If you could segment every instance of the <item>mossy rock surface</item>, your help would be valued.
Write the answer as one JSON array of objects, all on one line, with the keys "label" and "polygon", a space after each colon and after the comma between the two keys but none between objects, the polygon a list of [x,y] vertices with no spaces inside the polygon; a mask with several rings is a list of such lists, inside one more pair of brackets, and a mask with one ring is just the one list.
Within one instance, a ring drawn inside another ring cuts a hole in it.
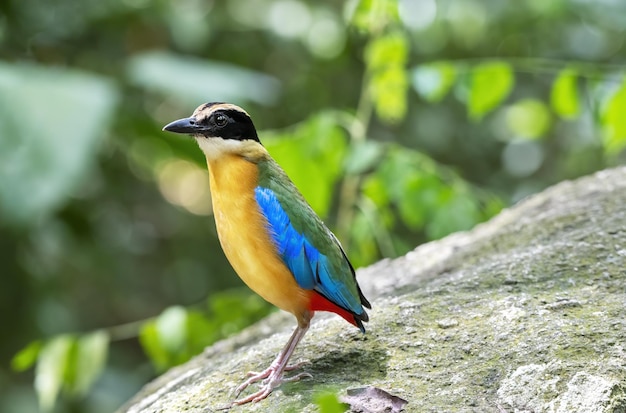
[{"label": "mossy rock surface", "polygon": [[[311,361],[303,370],[312,374],[313,378],[282,386],[262,402],[233,408],[232,412],[317,412],[314,397],[319,392],[332,391],[342,396],[351,388],[374,386],[407,400],[406,412],[626,412],[626,168],[618,168],[555,186],[520,203],[473,230],[420,246],[406,256],[381,262],[358,271],[358,277],[374,307],[365,336],[334,315],[319,315],[293,357]],[[230,403],[232,390],[243,380],[245,372],[266,367],[287,340],[295,323],[290,315],[278,313],[228,340],[219,342],[194,359],[156,379],[120,409],[119,413],[210,412]]]}]

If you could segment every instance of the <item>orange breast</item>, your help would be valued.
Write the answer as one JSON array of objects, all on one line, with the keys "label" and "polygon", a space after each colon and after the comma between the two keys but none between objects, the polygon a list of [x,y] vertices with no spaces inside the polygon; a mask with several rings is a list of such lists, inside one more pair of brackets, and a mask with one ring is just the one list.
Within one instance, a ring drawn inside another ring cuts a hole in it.
[{"label": "orange breast", "polygon": [[208,159],[213,207],[219,239],[226,256],[236,272],[249,287],[266,300],[276,306],[295,315],[299,320],[308,321],[309,316],[309,306],[312,292],[299,287],[291,273],[276,253],[271,239],[266,227],[266,222],[255,199],[254,191],[258,177],[256,165],[238,156],[229,154],[216,159]]}]

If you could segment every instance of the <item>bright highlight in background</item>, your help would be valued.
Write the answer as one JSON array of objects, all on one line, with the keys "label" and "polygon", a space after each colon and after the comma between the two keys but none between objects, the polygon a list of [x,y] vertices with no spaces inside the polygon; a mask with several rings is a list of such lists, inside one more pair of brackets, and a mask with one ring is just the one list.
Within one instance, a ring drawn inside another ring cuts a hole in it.
[{"label": "bright highlight in background", "polygon": [[209,189],[209,177],[207,171],[192,162],[181,160],[172,160],[164,163],[157,169],[157,177],[159,189],[165,198],[171,203],[180,206],[197,215],[210,215],[212,211]]},{"label": "bright highlight in background", "polygon": [[524,177],[529,176],[535,172],[541,167],[544,157],[544,152],[540,144],[534,141],[522,140],[510,142],[505,148],[502,154],[502,162],[506,171],[513,176],[520,177]]},{"label": "bright highlight in background", "polygon": [[292,0],[284,0],[273,3],[270,7],[268,15],[268,26],[278,34],[287,37],[297,37],[307,32],[311,23],[311,16],[309,8],[304,3]]},{"label": "bright highlight in background", "polygon": [[435,21],[437,14],[437,3],[433,0],[421,0],[417,1],[413,0],[400,0],[398,7],[399,7],[399,16],[403,23],[409,28],[415,30],[423,30],[427,28]]}]

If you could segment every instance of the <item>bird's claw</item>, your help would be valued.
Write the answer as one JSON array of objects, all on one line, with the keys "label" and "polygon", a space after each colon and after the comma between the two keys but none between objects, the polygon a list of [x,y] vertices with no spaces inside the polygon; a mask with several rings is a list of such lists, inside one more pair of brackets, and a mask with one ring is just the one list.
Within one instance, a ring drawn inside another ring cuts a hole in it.
[{"label": "bird's claw", "polygon": [[[284,375],[281,379],[281,383],[286,383],[298,381],[303,378],[310,378],[314,377],[310,374],[305,372],[306,373],[300,373],[296,375],[289,377],[284,377]],[[270,382],[270,377],[269,377],[265,379],[260,383],[264,386],[267,386]]]},{"label": "bird's claw", "polygon": [[[241,405],[250,402],[257,402],[264,399],[277,387],[284,383],[288,383],[298,381],[304,378],[312,378],[311,374],[304,372],[290,377],[286,377],[273,366],[261,372],[249,372],[247,375],[248,379],[237,388],[234,393],[235,398],[239,396],[247,387],[256,382],[261,381],[262,388],[258,391],[244,398],[232,402],[232,405]],[[308,361],[304,361],[287,367],[283,370],[291,371],[299,368],[308,363]]]},{"label": "bird's claw", "polygon": [[[263,380],[261,384],[266,385],[269,381],[270,375],[275,372],[275,366],[271,366],[264,371],[260,372],[251,371],[246,374],[247,380],[239,386],[237,388],[235,391],[235,397],[236,397],[251,384]],[[311,361],[305,360],[285,367],[283,371],[291,371],[296,370],[306,365],[310,364]],[[312,377],[307,373],[302,373],[296,376],[309,375],[306,377]],[[297,381],[295,380],[288,380],[291,378],[287,378],[282,381]]]},{"label": "bird's claw", "polygon": [[301,361],[292,365],[289,365],[285,367],[284,371],[291,371],[299,369],[307,365],[311,364],[312,363],[308,360],[305,360]]},{"label": "bird's claw", "polygon": [[[281,383],[286,383],[295,382],[300,380],[304,378],[313,378],[313,376],[309,373],[304,372],[290,377],[284,377],[281,379]],[[267,379],[263,381],[265,382]]]}]

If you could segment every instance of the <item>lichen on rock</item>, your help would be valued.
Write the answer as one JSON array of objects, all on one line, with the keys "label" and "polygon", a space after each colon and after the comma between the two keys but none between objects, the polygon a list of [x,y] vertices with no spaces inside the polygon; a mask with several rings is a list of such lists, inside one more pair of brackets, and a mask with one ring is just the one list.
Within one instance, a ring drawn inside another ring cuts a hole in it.
[{"label": "lichen on rock", "polygon": [[[402,258],[384,260],[356,273],[373,307],[365,336],[345,324],[338,316],[319,315],[294,356],[311,362],[303,368],[314,378],[282,386],[264,401],[236,408],[232,411],[315,412],[314,395],[321,391],[332,391],[343,397],[349,388],[373,386],[408,401],[405,412],[626,412],[626,179],[626,168],[618,168],[555,186],[520,203],[469,232],[460,233],[420,246]],[[287,314],[276,314],[234,337],[215,344],[199,356],[155,379],[118,412],[208,412],[230,403],[232,390],[239,384],[248,370],[256,370],[268,364],[286,341],[295,321]]]}]

